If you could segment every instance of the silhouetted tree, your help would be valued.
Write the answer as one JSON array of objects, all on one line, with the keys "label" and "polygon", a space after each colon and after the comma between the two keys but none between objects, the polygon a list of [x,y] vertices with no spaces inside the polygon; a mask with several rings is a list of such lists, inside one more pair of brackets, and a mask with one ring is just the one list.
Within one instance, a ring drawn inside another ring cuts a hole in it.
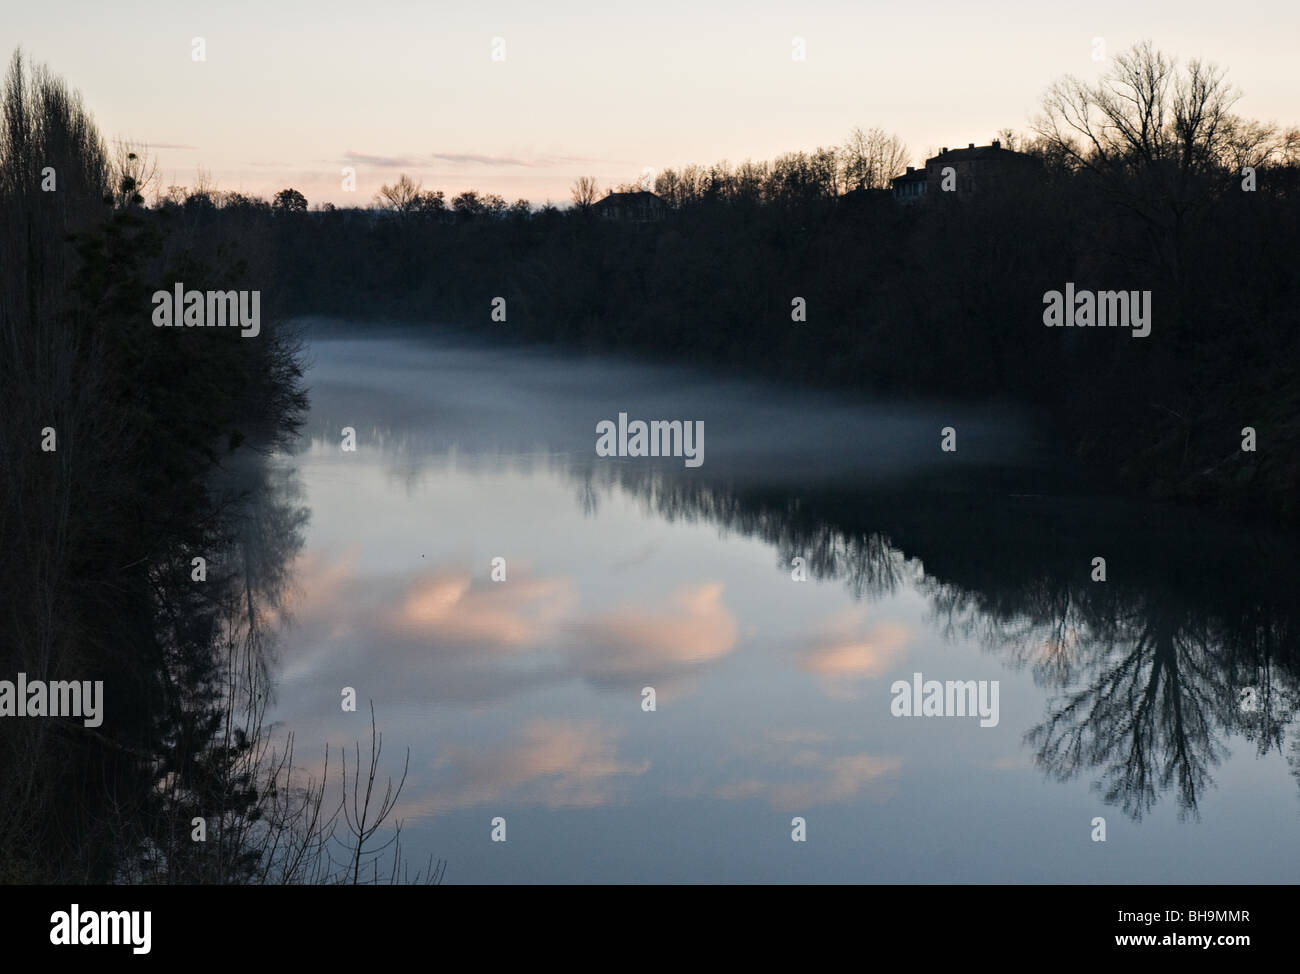
[{"label": "silhouetted tree", "polygon": [[486,212],[486,202],[475,190],[466,190],[452,199],[452,208],[458,217],[471,218],[479,216]]},{"label": "silhouetted tree", "polygon": [[383,184],[375,197],[376,204],[399,213],[409,213],[419,208],[420,202],[420,183],[413,180],[403,172],[397,182],[391,185]]},{"label": "silhouetted tree", "polygon": [[303,194],[293,188],[287,188],[277,193],[272,204],[272,209],[277,213],[307,212],[308,202]]},{"label": "silhouetted tree", "polygon": [[597,181],[594,177],[584,176],[576,180],[571,190],[571,196],[574,207],[580,212],[586,213],[599,198],[600,193]]},{"label": "silhouetted tree", "polygon": [[907,148],[897,136],[889,135],[879,128],[866,129],[854,128],[841,150],[844,181],[847,189],[889,189],[891,178],[904,170],[908,159]]}]

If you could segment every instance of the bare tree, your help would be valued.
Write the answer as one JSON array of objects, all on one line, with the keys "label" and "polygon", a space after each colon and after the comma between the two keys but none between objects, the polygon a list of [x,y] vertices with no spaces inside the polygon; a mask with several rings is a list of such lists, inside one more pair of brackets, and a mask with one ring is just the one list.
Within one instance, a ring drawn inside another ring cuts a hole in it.
[{"label": "bare tree", "polygon": [[1278,154],[1281,164],[1291,166],[1300,165],[1300,128],[1293,127],[1283,132],[1279,139]]},{"label": "bare tree", "polygon": [[600,190],[595,177],[583,176],[576,180],[571,190],[571,198],[576,209],[583,213],[587,213],[600,196]]},{"label": "bare tree", "polygon": [[1176,61],[1155,50],[1149,42],[1142,42],[1115,57],[1109,70],[1094,85],[1070,76],[1053,84],[1043,99],[1042,113],[1032,121],[1048,155],[1061,160],[1067,168],[1096,176],[1117,202],[1141,222],[1156,260],[1175,281],[1180,277],[1182,239],[1190,216],[1224,189],[1225,162],[1235,153],[1257,154],[1270,137],[1242,125],[1229,111],[1240,95],[1217,66],[1194,59],[1180,73]]},{"label": "bare tree", "polygon": [[393,185],[383,185],[374,198],[376,204],[381,207],[405,214],[419,209],[421,205],[421,183],[412,179],[403,172]]},{"label": "bare tree", "polygon": [[156,196],[159,175],[156,159],[148,153],[146,145],[120,140],[116,142],[116,151],[113,162],[114,203],[119,208],[128,208],[145,205],[147,193],[153,190]]},{"label": "bare tree", "polygon": [[997,134],[998,141],[1003,148],[1014,151],[1023,151],[1026,144],[1025,139],[1011,127],[1006,127],[999,130]]},{"label": "bare tree", "polygon": [[452,198],[452,209],[458,218],[471,219],[483,215],[487,209],[487,200],[474,190],[467,190]]},{"label": "bare tree", "polygon": [[832,199],[839,194],[842,182],[841,177],[840,152],[834,148],[818,147],[809,157],[811,177],[819,195]]},{"label": "bare tree", "polygon": [[1233,116],[1226,120],[1222,148],[1218,151],[1222,162],[1231,173],[1240,174],[1244,167],[1260,168],[1273,164],[1285,164],[1289,158],[1294,158],[1296,148],[1300,146],[1300,131],[1283,132],[1274,124],[1245,119],[1237,116]]},{"label": "bare tree", "polygon": [[[376,833],[395,806],[409,771],[409,748],[406,753],[402,774],[395,788],[390,778],[377,808],[372,808],[379,763],[382,752],[382,735],[376,731],[373,702],[371,708],[371,749],[369,769],[366,774],[364,797],[360,793],[361,778],[360,745],[356,745],[356,761],[353,774],[352,793],[350,799],[345,795],[343,807],[347,826],[352,837],[351,860],[352,883],[356,884],[359,880],[366,844]],[[346,751],[344,750],[344,792],[347,788]],[[388,842],[396,842],[396,836]]]},{"label": "bare tree", "polygon": [[1034,129],[1077,168],[1110,178],[1156,178],[1171,188],[1186,187],[1195,177],[1207,175],[1223,164],[1235,140],[1264,144],[1270,136],[1263,130],[1246,126],[1229,111],[1240,95],[1217,66],[1193,58],[1181,73],[1176,62],[1154,49],[1148,41],[1116,56],[1109,71],[1094,85],[1069,76],[1052,85],[1043,100],[1043,112],[1034,119]]},{"label": "bare tree", "polygon": [[889,187],[891,179],[905,167],[908,159],[907,147],[898,136],[889,134],[878,128],[866,130],[855,128],[840,150],[845,188],[853,189],[884,189]]},{"label": "bare tree", "polygon": [[447,208],[443,191],[425,191],[419,194],[415,201],[415,209],[420,213],[432,215],[440,215],[445,213]]}]

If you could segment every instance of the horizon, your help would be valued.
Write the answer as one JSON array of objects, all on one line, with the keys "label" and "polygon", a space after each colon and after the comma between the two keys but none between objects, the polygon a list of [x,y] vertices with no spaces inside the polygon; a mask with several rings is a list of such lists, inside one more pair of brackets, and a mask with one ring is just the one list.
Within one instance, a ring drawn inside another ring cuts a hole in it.
[{"label": "horizon", "polygon": [[[16,48],[79,91],[107,140],[145,145],[158,164],[160,192],[172,185],[193,188],[201,171],[219,190],[266,198],[289,186],[302,192],[313,206],[367,207],[380,187],[404,173],[450,199],[464,190],[563,206],[576,179],[594,176],[603,192],[665,168],[770,160],[782,154],[840,145],[854,128],[879,128],[902,139],[914,167],[945,146],[988,145],[1006,127],[1027,134],[1046,88],[1064,75],[1096,79],[1114,55],[1145,39],[1181,64],[1195,58],[1217,63],[1241,94],[1236,113],[1291,128],[1300,120],[1300,83],[1291,67],[1300,11],[1272,0],[1222,23],[1222,10],[1204,1],[1180,8],[1177,30],[1161,29],[1157,17],[1115,2],[1100,3],[1087,20],[1040,12],[1022,0],[1001,3],[997,16],[969,11],[947,0],[927,11],[926,32],[909,32],[909,8],[857,11],[832,2],[790,14],[765,0],[738,24],[733,14],[672,4],[653,19],[629,9],[592,16],[566,1],[541,18],[514,1],[473,13],[414,9],[401,1],[370,5],[362,11],[334,2],[317,7],[295,2],[269,12],[239,2],[214,12],[135,1],[111,11],[73,0],[76,33],[46,22],[38,9],[13,11],[8,54]],[[263,27],[246,36],[228,26],[230,14],[247,7]],[[355,192],[342,189],[342,168],[355,168]],[[794,60],[795,38],[803,38],[806,60]],[[202,37],[204,61],[193,60],[195,37]],[[1104,40],[1104,56],[1094,61],[1095,38]],[[996,34],[975,27],[1000,19]]]}]

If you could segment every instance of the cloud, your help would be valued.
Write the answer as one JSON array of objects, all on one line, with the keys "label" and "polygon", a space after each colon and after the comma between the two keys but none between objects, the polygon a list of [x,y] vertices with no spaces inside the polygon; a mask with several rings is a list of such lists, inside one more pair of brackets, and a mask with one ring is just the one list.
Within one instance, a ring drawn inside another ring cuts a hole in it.
[{"label": "cloud", "polygon": [[343,154],[344,161],[380,168],[414,168],[427,167],[439,162],[471,166],[531,168],[549,168],[576,164],[601,163],[601,159],[567,156],[540,156],[531,158],[477,153],[460,153],[438,152],[414,156],[391,156],[361,153],[349,150]]},{"label": "cloud", "polygon": [[810,729],[791,728],[789,729],[768,731],[765,736],[767,740],[777,744],[799,744],[824,743],[832,739],[829,734],[821,731]]},{"label": "cloud", "polygon": [[723,584],[709,581],[681,589],[663,604],[648,611],[635,607],[620,608],[575,624],[572,628],[581,644],[577,660],[578,669],[591,682],[598,684],[622,684],[667,677],[726,655],[736,644],[738,629],[736,618],[722,602]]},{"label": "cloud", "polygon": [[683,588],[658,604],[617,606],[594,613],[581,612],[576,584],[568,576],[530,576],[527,565],[513,564],[508,583],[495,583],[460,566],[428,567],[413,577],[359,577],[356,550],[333,557],[303,556],[295,568],[300,596],[291,606],[295,622],[282,656],[283,678],[292,684],[356,685],[359,641],[365,640],[368,656],[385,662],[368,675],[367,693],[393,699],[475,703],[499,699],[579,679],[604,690],[655,685],[660,701],[685,691],[701,668],[734,650],[740,626],[722,600],[723,585],[706,581]]},{"label": "cloud", "polygon": [[850,799],[866,788],[897,773],[902,767],[902,759],[863,752],[844,755],[827,754],[815,747],[781,746],[787,742],[792,745],[800,743],[800,739],[821,742],[821,735],[810,733],[782,741],[787,735],[768,735],[769,745],[776,744],[764,757],[777,768],[776,774],[750,776],[734,779],[712,788],[713,797],[727,800],[764,799],[777,811],[790,812]]},{"label": "cloud", "polygon": [[470,164],[490,166],[507,166],[530,167],[540,165],[536,160],[531,161],[511,157],[474,154],[433,153],[431,158],[456,164]]},{"label": "cloud", "polygon": [[379,168],[397,168],[401,167],[416,168],[426,163],[426,161],[410,157],[396,156],[382,156],[359,153],[348,150],[343,155],[344,161],[357,163]]},{"label": "cloud", "polygon": [[561,719],[537,719],[522,727],[510,743],[491,748],[448,745],[442,749],[442,756],[433,769],[437,784],[431,794],[402,803],[401,816],[410,818],[452,810],[502,804],[538,805],[550,808],[587,808],[610,803],[620,779],[645,773],[651,765],[648,760],[622,760],[616,753],[621,730],[598,722]]},{"label": "cloud", "polygon": [[473,579],[467,571],[448,571],[420,580],[409,586],[397,614],[386,622],[395,634],[415,633],[436,644],[453,644],[473,648],[516,648],[540,641],[550,625],[572,608],[577,598],[568,579],[544,579],[520,577],[516,566],[516,577],[507,584]]},{"label": "cloud", "polygon": [[855,682],[879,676],[890,668],[902,654],[912,635],[907,626],[892,620],[882,620],[866,626],[866,608],[852,607],[838,613],[798,653],[797,666],[818,677],[824,692],[833,697],[851,697],[856,694]]},{"label": "cloud", "polygon": [[[367,667],[367,694],[389,699],[475,702],[507,696],[572,677],[544,648],[555,642],[553,626],[575,608],[577,595],[567,577],[531,578],[523,565],[512,565],[510,583],[494,583],[457,566],[421,570],[413,577],[359,575],[359,552],[355,548],[331,557],[314,554],[301,557],[295,567],[298,597],[289,607],[295,623],[281,642],[282,678],[287,686],[355,685],[366,657],[383,661],[383,666]],[[537,653],[534,665],[523,667],[514,664],[521,656]],[[359,644],[368,647],[364,657],[358,655]]]},{"label": "cloud", "polygon": [[510,166],[532,168],[546,168],[570,164],[600,162],[601,160],[583,157],[559,156],[543,156],[535,158],[524,158],[468,153],[433,153],[432,158],[442,161],[460,164],[480,165],[496,167],[503,166]]}]

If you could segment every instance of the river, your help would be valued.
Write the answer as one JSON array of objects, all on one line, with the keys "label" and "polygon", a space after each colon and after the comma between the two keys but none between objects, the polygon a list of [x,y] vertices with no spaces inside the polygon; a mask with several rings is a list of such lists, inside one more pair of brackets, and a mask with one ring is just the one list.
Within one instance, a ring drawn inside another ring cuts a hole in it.
[{"label": "river", "polygon": [[[274,461],[299,484],[309,516],[275,653],[275,720],[295,733],[301,764],[367,736],[372,701],[389,774],[411,765],[398,807],[405,855],[446,859],[446,882],[1292,883],[1300,866],[1300,751],[1295,556],[1264,533],[1094,491],[1054,450],[1049,430],[1012,408],[858,401],[690,370],[475,341],[451,333],[317,324],[309,348],[311,409],[299,450]],[[705,462],[693,468],[678,458],[596,456],[597,423],[619,417],[703,422]],[[984,714],[910,715],[913,679],[996,688],[996,708]],[[343,710],[344,687],[356,690],[357,711]],[[952,427],[956,451],[941,450],[943,428]]]}]

